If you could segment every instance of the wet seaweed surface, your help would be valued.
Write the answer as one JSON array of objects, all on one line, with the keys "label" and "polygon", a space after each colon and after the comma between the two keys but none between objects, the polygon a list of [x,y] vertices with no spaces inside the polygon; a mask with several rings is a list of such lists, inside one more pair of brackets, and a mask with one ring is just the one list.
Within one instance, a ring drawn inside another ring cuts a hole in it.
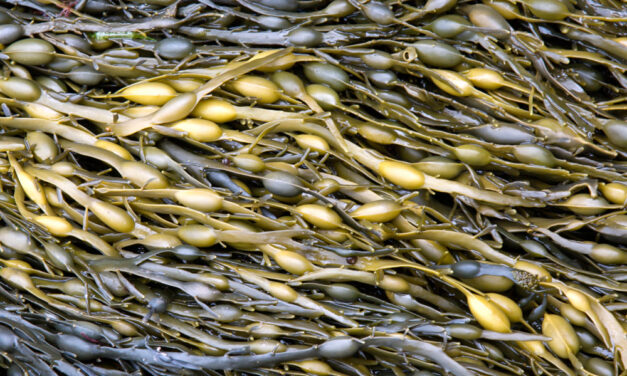
[{"label": "wet seaweed surface", "polygon": [[626,298],[627,185],[627,6],[617,0],[433,0],[423,1],[313,0],[80,0],[0,1],[0,295],[0,366],[9,375],[397,375],[623,375],[627,369]]}]

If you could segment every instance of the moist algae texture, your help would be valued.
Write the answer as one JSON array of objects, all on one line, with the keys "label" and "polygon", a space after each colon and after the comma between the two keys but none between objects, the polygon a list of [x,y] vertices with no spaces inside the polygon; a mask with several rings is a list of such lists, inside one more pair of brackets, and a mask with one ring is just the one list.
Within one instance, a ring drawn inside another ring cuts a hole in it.
[{"label": "moist algae texture", "polygon": [[0,366],[9,375],[457,375],[621,375],[627,371],[627,285],[627,7],[616,0],[432,0],[424,1],[312,0],[162,0],[118,2],[108,0],[32,1],[0,4],[0,330]]}]

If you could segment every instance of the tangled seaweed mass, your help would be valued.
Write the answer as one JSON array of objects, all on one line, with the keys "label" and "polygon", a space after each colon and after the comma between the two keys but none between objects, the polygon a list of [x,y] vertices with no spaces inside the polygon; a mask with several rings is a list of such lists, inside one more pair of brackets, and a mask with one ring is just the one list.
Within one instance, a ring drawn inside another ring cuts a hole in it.
[{"label": "tangled seaweed mass", "polygon": [[240,375],[426,376],[431,375],[624,375],[627,370],[627,212],[627,6],[619,0],[435,0],[422,1],[326,0],[14,0],[0,2],[0,56],[3,78],[0,85],[0,365],[9,376]]}]

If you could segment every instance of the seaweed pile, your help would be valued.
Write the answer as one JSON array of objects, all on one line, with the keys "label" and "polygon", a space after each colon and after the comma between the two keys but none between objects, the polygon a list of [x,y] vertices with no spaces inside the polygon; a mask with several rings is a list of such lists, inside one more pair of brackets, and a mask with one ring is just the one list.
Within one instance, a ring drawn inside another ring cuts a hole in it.
[{"label": "seaweed pile", "polygon": [[620,375],[627,370],[626,272],[627,218],[627,7],[617,0],[498,0],[470,1],[250,0],[46,1],[18,0],[4,3],[0,18],[0,112],[0,365],[10,375],[457,375]]}]

